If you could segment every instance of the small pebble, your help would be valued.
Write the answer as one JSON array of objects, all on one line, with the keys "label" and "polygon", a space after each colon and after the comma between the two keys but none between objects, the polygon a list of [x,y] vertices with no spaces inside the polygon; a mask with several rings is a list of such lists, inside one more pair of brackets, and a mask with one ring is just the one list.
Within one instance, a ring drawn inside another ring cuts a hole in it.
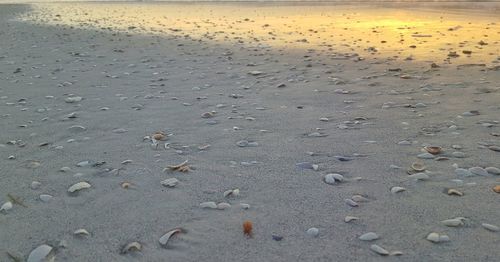
[{"label": "small pebble", "polygon": [[379,246],[374,244],[375,245],[371,245],[370,248],[373,251],[379,254],[380,255],[385,256],[389,255],[389,252],[385,249]]},{"label": "small pebble", "polygon": [[498,226],[493,225],[485,223],[482,223],[482,226],[486,229],[493,232],[498,232],[500,229]]},{"label": "small pebble", "polygon": [[317,237],[319,234],[319,230],[320,229],[316,228],[312,227],[314,228],[309,228],[306,232],[308,236],[313,237]]},{"label": "small pebble", "polygon": [[369,233],[366,233],[360,236],[359,239],[363,241],[372,241],[378,239],[379,239],[379,237],[376,233],[372,232],[367,232]]}]

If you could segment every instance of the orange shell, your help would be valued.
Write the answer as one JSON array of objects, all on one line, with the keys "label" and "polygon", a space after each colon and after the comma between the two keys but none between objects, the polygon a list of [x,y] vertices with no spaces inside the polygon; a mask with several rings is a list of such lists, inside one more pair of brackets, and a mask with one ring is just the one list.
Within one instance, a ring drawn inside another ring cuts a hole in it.
[{"label": "orange shell", "polygon": [[493,191],[497,193],[500,193],[500,185],[497,185],[493,187]]}]

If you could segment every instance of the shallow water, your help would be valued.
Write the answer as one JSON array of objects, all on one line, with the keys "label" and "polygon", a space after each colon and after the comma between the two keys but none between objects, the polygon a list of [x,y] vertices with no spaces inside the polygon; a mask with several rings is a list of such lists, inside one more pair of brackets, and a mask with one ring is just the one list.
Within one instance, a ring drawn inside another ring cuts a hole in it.
[{"label": "shallow water", "polygon": [[141,33],[166,34],[218,42],[268,46],[282,48],[327,49],[337,52],[354,52],[363,57],[392,57],[400,59],[411,59],[458,63],[485,63],[498,62],[500,50],[500,18],[495,10],[500,4],[494,3],[477,8],[466,8],[462,5],[447,7],[427,5],[409,7],[405,5],[338,5],[312,4],[304,5],[282,4],[230,4],[112,3],[53,3],[34,5],[34,12],[28,14],[23,19],[52,24],[58,24],[103,29],[123,30]]}]

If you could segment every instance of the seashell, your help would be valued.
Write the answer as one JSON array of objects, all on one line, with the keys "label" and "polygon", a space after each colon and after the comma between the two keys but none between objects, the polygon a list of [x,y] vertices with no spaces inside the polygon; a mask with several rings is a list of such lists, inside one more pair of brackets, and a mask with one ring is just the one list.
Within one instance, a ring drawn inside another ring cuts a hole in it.
[{"label": "seashell", "polygon": [[129,182],[122,182],[121,185],[122,188],[127,189],[131,187],[131,183]]},{"label": "seashell", "polygon": [[344,200],[346,204],[352,207],[357,207],[360,205],[351,199],[346,199]]},{"label": "seashell", "polygon": [[222,203],[217,204],[217,209],[222,210],[232,207],[231,206],[229,203],[222,202]]},{"label": "seashell", "polygon": [[448,195],[452,195],[463,196],[464,194],[456,189],[450,188],[452,189],[448,189],[447,192]]},{"label": "seashell", "polygon": [[374,244],[375,245],[371,245],[370,248],[373,251],[379,254],[380,255],[385,256],[389,255],[389,252],[385,249],[379,246]]},{"label": "seashell", "polygon": [[347,216],[344,218],[344,222],[348,223],[352,221],[359,220],[359,218],[357,217],[351,216]]},{"label": "seashell", "polygon": [[500,169],[495,167],[488,167],[484,169],[490,174],[495,175],[500,175]]},{"label": "seashell", "polygon": [[243,231],[244,235],[251,237],[253,233],[252,231],[253,229],[253,225],[251,221],[247,220],[243,222]]},{"label": "seashell", "polygon": [[391,251],[390,254],[392,256],[400,256],[404,254],[402,251]]},{"label": "seashell", "polygon": [[201,117],[204,118],[210,118],[214,117],[214,113],[212,112],[206,112],[202,114]]},{"label": "seashell", "polygon": [[426,166],[423,163],[419,162],[414,162],[413,164],[412,162],[411,168],[416,171],[421,172],[425,171],[426,170]]},{"label": "seashell", "polygon": [[423,180],[428,180],[430,178],[427,174],[423,173],[417,173],[415,174],[407,176],[411,179],[418,180],[416,181]]},{"label": "seashell", "polygon": [[450,240],[448,236],[446,235],[441,235],[437,233],[433,232],[426,237],[426,239],[434,243],[445,242],[449,241]]},{"label": "seashell", "polygon": [[395,193],[393,194],[401,192],[406,191],[406,188],[397,186],[396,186],[394,187],[393,187],[390,189],[391,193]]},{"label": "seashell", "polygon": [[455,227],[462,226],[464,225],[463,220],[465,220],[465,218],[463,217],[456,217],[458,218],[444,220],[440,222],[446,226],[451,227]]},{"label": "seashell", "polygon": [[438,146],[427,146],[423,148],[425,149],[425,150],[431,154],[435,155],[440,153],[442,152],[442,148]]},{"label": "seashell", "polygon": [[121,253],[124,254],[131,252],[138,252],[142,250],[142,245],[138,242],[134,242],[136,241],[129,243],[126,245],[121,249]]},{"label": "seashell", "polygon": [[166,179],[160,182],[163,186],[170,187],[174,187],[178,184],[179,180],[175,178],[169,178],[167,179]]},{"label": "seashell", "polygon": [[169,240],[175,235],[183,232],[183,230],[179,228],[178,228],[170,231],[163,235],[159,240],[160,244],[165,247],[166,247]]},{"label": "seashell", "polygon": [[497,193],[500,193],[500,185],[497,185],[493,187],[492,190]]},{"label": "seashell", "polygon": [[234,189],[232,190],[228,190],[224,192],[224,197],[234,196],[238,196],[240,191],[238,190],[240,189]]},{"label": "seashell", "polygon": [[83,229],[77,229],[76,232],[75,230],[73,234],[76,236],[89,236],[90,234],[87,230],[82,228]]},{"label": "seashell", "polygon": [[73,193],[80,190],[89,188],[92,186],[88,183],[83,181],[84,182],[79,182],[75,184],[68,188],[68,192],[71,193]]},{"label": "seashell", "polygon": [[176,165],[166,166],[168,167],[164,169],[164,171],[168,169],[173,171],[186,172],[190,171],[191,170],[189,166],[187,165],[188,161],[189,160],[186,160],[180,164]]},{"label": "seashell", "polygon": [[363,241],[372,241],[378,239],[379,239],[379,237],[376,233],[372,232],[367,232],[369,233],[366,233],[360,236],[359,239]]},{"label": "seashell", "polygon": [[46,194],[41,194],[40,196],[39,194],[39,199],[44,202],[49,202],[53,197],[52,195]]},{"label": "seashell", "polygon": [[158,132],[154,133],[151,137],[153,139],[159,141],[163,141],[167,139],[167,136],[162,132]]},{"label": "seashell", "polygon": [[204,202],[200,204],[201,209],[202,208],[206,208],[215,209],[217,208],[217,204],[214,202]]},{"label": "seashell", "polygon": [[240,203],[240,207],[243,209],[249,209],[250,207],[250,205],[245,203]]},{"label": "seashell", "polygon": [[319,234],[319,229],[314,227],[313,228],[309,228],[306,232],[308,236],[309,235],[311,237],[317,237]]},{"label": "seashell", "polygon": [[6,202],[0,207],[0,211],[7,211],[13,208],[13,206],[12,202],[8,201]]},{"label": "seashell", "polygon": [[133,161],[129,159],[127,160],[125,160],[120,163],[124,165],[127,164],[134,162]]},{"label": "seashell", "polygon": [[480,167],[472,167],[467,170],[472,173],[472,174],[484,176],[488,176],[489,174],[484,168]]},{"label": "seashell", "polygon": [[52,247],[48,245],[44,244],[43,244],[31,251],[27,259],[27,262],[38,262],[49,261],[53,261],[55,256],[53,251],[54,251]]},{"label": "seashell", "polygon": [[325,183],[332,185],[336,183],[336,181],[334,177],[333,178],[333,174],[329,174],[325,175],[324,179]]},{"label": "seashell", "polygon": [[359,195],[354,195],[350,198],[354,201],[357,202],[368,202],[369,200],[363,196]]},{"label": "seashell", "polygon": [[497,226],[485,223],[482,223],[482,226],[486,229],[493,232],[496,232],[500,230],[500,228]]}]

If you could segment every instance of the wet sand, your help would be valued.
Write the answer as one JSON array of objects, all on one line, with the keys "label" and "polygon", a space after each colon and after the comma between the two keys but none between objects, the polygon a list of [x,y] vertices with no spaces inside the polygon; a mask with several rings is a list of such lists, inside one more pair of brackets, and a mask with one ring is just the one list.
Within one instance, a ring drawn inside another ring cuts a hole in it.
[{"label": "wet sand", "polygon": [[[0,6],[0,173],[0,205],[14,201],[11,209],[0,211],[0,260],[9,261],[9,255],[26,259],[32,250],[43,244],[50,245],[57,261],[495,261],[500,234],[484,228],[483,223],[500,226],[496,204],[500,195],[492,189],[500,183],[500,178],[493,167],[500,168],[500,115],[499,18],[490,11],[365,9],[328,7],[200,5],[193,11],[190,5],[146,4],[99,4],[99,11],[92,11],[96,4]],[[437,244],[426,239],[432,231],[450,238]],[[121,252],[124,245],[136,241],[142,245],[140,251]],[[167,231],[183,228],[164,245],[158,242]],[[68,189],[77,182],[86,182],[92,186],[69,194]],[[253,223],[252,238],[244,235],[242,225],[246,219]],[[167,168],[187,160],[190,170],[181,172]],[[374,231],[380,238],[370,241],[359,240],[360,235]],[[425,154],[425,145],[442,147],[438,155]],[[369,249],[375,244],[391,253],[385,257]],[[332,173],[343,175],[343,180],[328,185]],[[420,174],[410,167],[414,162],[426,165]],[[167,178],[176,178],[175,187],[161,185]],[[156,131],[165,135],[165,141],[151,139]],[[377,27],[369,26],[374,19],[386,22]],[[239,194],[224,195],[225,191],[239,189]],[[451,188],[464,195],[447,195]],[[458,218],[455,226],[443,220]],[[358,217],[347,224],[346,216]],[[210,209],[213,201],[220,209]],[[393,21],[386,18],[397,12]]]}]

